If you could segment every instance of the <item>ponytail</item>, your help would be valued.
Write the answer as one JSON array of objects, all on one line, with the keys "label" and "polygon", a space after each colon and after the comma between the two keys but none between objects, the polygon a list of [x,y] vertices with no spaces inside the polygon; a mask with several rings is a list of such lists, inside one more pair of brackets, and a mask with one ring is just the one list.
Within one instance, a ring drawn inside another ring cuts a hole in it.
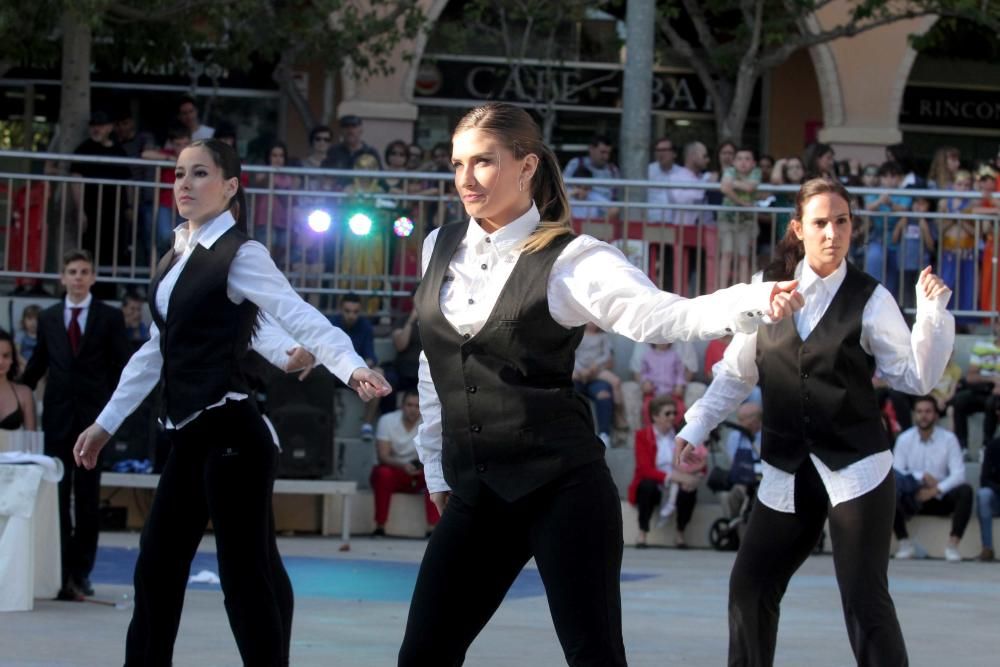
[{"label": "ponytail", "polygon": [[571,233],[569,202],[558,163],[551,149],[543,143],[539,126],[524,109],[507,103],[493,102],[471,109],[456,125],[455,134],[468,129],[475,128],[488,133],[500,142],[513,153],[516,159],[521,160],[530,154],[535,154],[540,160],[531,181],[531,194],[538,208],[541,222],[532,234],[522,243],[521,250],[530,254],[546,248],[558,237]]},{"label": "ponytail", "polygon": [[521,248],[523,252],[531,253],[543,250],[558,237],[572,232],[570,224],[570,208],[564,182],[555,156],[549,147],[541,144],[538,166],[532,180],[532,196],[538,208],[541,222],[535,230],[523,243]]}]

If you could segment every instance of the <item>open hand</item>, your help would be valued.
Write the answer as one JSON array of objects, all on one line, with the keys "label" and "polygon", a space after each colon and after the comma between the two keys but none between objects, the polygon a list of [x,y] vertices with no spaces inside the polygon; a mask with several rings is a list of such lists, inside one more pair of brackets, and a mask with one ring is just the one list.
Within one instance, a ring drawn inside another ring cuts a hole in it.
[{"label": "open hand", "polygon": [[770,302],[770,309],[769,316],[771,320],[776,322],[790,315],[804,306],[804,298],[801,293],[796,291],[798,284],[797,280],[777,282],[772,291]]},{"label": "open hand", "polygon": [[73,453],[76,464],[90,470],[95,468],[101,449],[110,440],[111,434],[95,422],[80,434],[73,448]]},{"label": "open hand", "polygon": [[366,402],[374,398],[386,396],[392,392],[392,388],[382,375],[368,368],[358,368],[352,374],[349,383],[350,388],[354,389],[362,400]]}]

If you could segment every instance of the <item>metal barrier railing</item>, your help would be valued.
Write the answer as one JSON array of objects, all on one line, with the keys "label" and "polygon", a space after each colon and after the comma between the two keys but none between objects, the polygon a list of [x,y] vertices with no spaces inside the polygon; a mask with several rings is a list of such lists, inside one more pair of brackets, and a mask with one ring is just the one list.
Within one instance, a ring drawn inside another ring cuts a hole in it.
[{"label": "metal barrier railing", "polygon": [[[465,218],[450,173],[363,171],[248,166],[243,169],[249,234],[266,246],[294,286],[317,305],[330,305],[332,296],[352,291],[368,298],[367,311],[387,313],[405,309],[420,276],[421,241],[432,228]],[[157,258],[167,247],[173,227],[180,222],[172,200],[172,162],[26,152],[0,152],[0,230],[3,257],[0,276],[25,281],[57,278],[62,251],[83,246],[94,252],[99,281],[138,286],[147,283]],[[691,297],[742,279],[738,248],[724,253],[725,236],[735,225],[750,228],[749,270],[769,259],[792,213],[790,203],[798,187],[761,185],[757,193],[766,204],[748,208],[703,203],[706,193],[720,190],[716,182],[669,183],[625,180],[567,179],[575,230],[615,244],[659,286]],[[856,206],[856,236],[850,257],[882,281],[906,309],[913,309],[914,270],[927,258],[955,291],[951,304],[957,316],[992,317],[999,305],[997,260],[1000,255],[1000,218],[991,212],[964,212],[983,195],[973,191],[851,189],[853,197],[885,194],[946,200],[950,212],[866,211]],[[57,162],[129,168],[144,179],[82,177],[60,173]],[[911,225],[897,222],[924,219],[934,247],[922,249]]]}]

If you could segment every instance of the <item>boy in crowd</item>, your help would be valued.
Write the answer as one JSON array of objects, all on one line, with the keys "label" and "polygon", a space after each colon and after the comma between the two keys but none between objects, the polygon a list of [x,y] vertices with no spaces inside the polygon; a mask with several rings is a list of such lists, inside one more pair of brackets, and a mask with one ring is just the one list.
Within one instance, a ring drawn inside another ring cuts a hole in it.
[{"label": "boy in crowd", "polygon": [[[758,233],[756,214],[752,212],[737,212],[729,211],[720,213],[718,224],[719,245],[721,253],[720,274],[720,287],[726,287],[735,282],[750,282],[750,259]],[[751,208],[756,206],[756,190],[761,181],[761,171],[756,165],[754,148],[742,147],[736,151],[732,166],[725,168],[722,174],[720,188],[724,197],[723,206]],[[733,274],[734,253],[738,261]]]}]

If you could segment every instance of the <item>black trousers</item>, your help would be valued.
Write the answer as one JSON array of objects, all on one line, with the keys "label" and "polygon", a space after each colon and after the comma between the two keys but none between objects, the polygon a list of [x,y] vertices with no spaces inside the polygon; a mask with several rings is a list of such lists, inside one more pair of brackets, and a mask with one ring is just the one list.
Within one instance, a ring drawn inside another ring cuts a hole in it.
[{"label": "black trousers", "polygon": [[[638,524],[641,531],[646,532],[650,531],[650,519],[654,511],[660,504],[662,500],[662,493],[659,482],[649,479],[645,479],[640,481],[636,491],[636,502],[638,513]],[[697,490],[689,492],[680,488],[677,498],[676,518],[678,531],[683,532],[692,517],[697,499]]]},{"label": "black trousers", "polygon": [[72,581],[79,581],[89,577],[95,563],[99,533],[100,469],[88,470],[76,465],[72,452],[77,436],[87,425],[76,424],[69,439],[56,439],[46,436],[44,448],[46,455],[62,460],[65,474],[58,484],[62,579],[63,586]]},{"label": "black trousers", "polygon": [[[967,484],[962,484],[949,491],[940,498],[933,498],[921,504],[916,514],[939,516],[952,516],[952,521],[950,535],[961,539],[970,520],[972,512],[974,496],[971,486]],[[901,503],[897,501],[893,528],[897,539],[904,539],[908,538],[906,523],[907,516]]]},{"label": "black trousers", "polygon": [[729,606],[730,641],[728,662],[731,667],[762,667],[773,665],[781,601],[791,577],[809,555],[816,544],[828,514],[834,552],[833,557],[849,639],[858,665],[865,667],[901,667],[909,664],[893,602],[889,594],[887,573],[891,531],[895,502],[894,476],[891,472],[879,486],[863,496],[830,508],[827,493],[813,464],[808,459],[795,476],[795,513],[779,513],[759,502],[755,504],[731,574]]},{"label": "black trousers", "polygon": [[271,499],[278,454],[265,423],[248,401],[229,401],[224,406],[208,410],[182,429],[169,432],[172,444],[142,536],[134,577],[135,606],[126,641],[126,665],[170,665],[192,559],[210,518],[215,532],[219,572],[228,618],[244,665],[273,666],[288,664],[293,602],[291,585],[277,550]]},{"label": "black trousers", "polygon": [[545,487],[513,503],[507,503],[484,487],[474,507],[453,495],[433,533],[422,562],[410,608],[398,663],[400,667],[454,667],[463,664],[467,649],[502,602],[504,596],[527,561],[534,556],[546,593],[555,628],[569,666],[614,667],[626,665],[621,619],[620,574],[623,550],[622,521],[618,494],[604,460],[579,467]]},{"label": "black trousers", "polygon": [[997,410],[1000,406],[1000,396],[993,394],[988,390],[966,388],[957,392],[952,401],[954,411],[953,418],[955,434],[963,450],[968,447],[968,419],[970,415],[979,412],[984,412],[983,431],[983,444],[987,443],[992,440],[998,423]]}]

